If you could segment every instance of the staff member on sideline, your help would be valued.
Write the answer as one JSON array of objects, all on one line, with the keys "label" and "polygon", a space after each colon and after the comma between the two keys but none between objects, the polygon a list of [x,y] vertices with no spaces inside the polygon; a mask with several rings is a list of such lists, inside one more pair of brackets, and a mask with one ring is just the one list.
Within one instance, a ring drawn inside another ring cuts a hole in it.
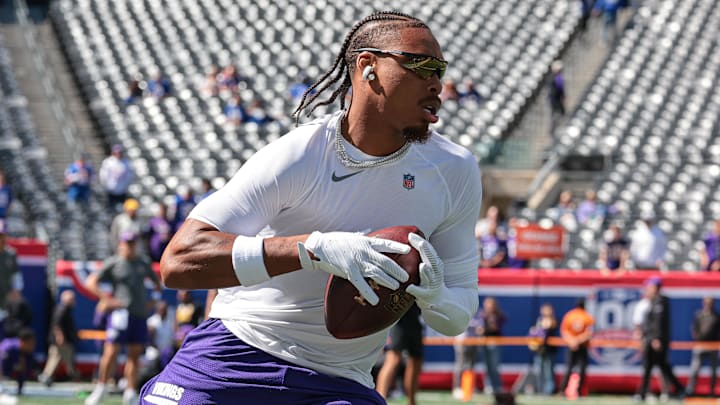
[{"label": "staff member on sideline", "polygon": [[585,298],[579,298],[576,304],[576,307],[568,312],[563,318],[560,329],[561,336],[568,348],[568,354],[566,366],[566,372],[561,387],[561,393],[566,391],[573,367],[578,366],[579,372],[579,381],[576,395],[581,395],[584,384],[586,373],[586,369],[589,361],[588,350],[589,343],[593,332],[594,319],[585,309]]},{"label": "staff member on sideline", "polygon": [[667,358],[668,349],[670,341],[670,316],[669,299],[659,293],[663,282],[658,276],[650,277],[645,283],[646,289],[646,296],[650,303],[644,324],[643,333],[643,377],[637,399],[644,401],[647,393],[652,369],[655,365],[659,367],[665,379],[671,383],[676,389],[676,395],[684,395],[684,388],[673,373]]}]

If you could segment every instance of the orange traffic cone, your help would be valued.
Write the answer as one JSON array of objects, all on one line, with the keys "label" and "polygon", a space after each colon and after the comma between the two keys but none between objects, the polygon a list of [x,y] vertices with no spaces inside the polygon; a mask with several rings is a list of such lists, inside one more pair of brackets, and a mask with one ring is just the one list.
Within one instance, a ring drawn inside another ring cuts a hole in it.
[{"label": "orange traffic cone", "polygon": [[570,378],[567,386],[564,392],[566,398],[572,401],[577,399],[579,395],[579,381],[580,379],[578,373],[573,373]]},{"label": "orange traffic cone", "polygon": [[461,379],[462,401],[467,402],[471,401],[474,393],[475,387],[475,374],[473,370],[466,370],[461,374]]}]

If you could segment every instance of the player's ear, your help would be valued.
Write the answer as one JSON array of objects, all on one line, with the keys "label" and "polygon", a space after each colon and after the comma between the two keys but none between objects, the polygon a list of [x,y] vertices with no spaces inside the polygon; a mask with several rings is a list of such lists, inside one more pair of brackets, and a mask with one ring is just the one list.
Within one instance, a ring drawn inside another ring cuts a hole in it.
[{"label": "player's ear", "polygon": [[356,59],[355,66],[356,75],[362,77],[363,74],[369,70],[372,72],[375,67],[375,61],[376,57],[370,52],[365,51],[358,54]]}]

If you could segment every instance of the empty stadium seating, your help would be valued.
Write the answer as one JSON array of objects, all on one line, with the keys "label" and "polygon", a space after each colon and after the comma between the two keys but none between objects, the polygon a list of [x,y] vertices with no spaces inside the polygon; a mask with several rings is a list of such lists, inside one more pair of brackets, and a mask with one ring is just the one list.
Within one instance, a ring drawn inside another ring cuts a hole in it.
[{"label": "empty stadium seating", "polygon": [[[720,44],[717,40],[720,34],[720,3],[698,0],[664,0],[644,3],[621,38],[566,126],[559,129],[557,137],[560,141],[553,151],[559,155],[607,155],[612,163],[596,187],[599,199],[606,204],[613,204],[621,211],[618,220],[629,231],[642,211],[653,210],[658,217],[659,225],[669,237],[667,262],[670,269],[696,270],[698,266],[697,241],[701,240],[710,221],[720,217],[720,135],[718,124],[720,108]],[[571,233],[572,247],[564,265],[575,268],[594,267],[603,232],[599,227],[582,226]]]},{"label": "empty stadium seating", "polygon": [[[287,131],[293,124],[290,113],[296,107],[288,95],[288,87],[304,73],[316,79],[331,64],[343,36],[353,23],[374,9],[398,8],[428,21],[452,64],[447,76],[460,83],[470,78],[487,98],[483,103],[446,104],[439,130],[474,151],[480,159],[487,157],[496,141],[501,139],[543,80],[549,66],[569,40],[580,15],[575,2],[555,0],[409,3],[381,2],[314,3],[302,7],[291,1],[164,1],[134,0],[129,2],[61,0],[51,15],[93,112],[109,143],[123,143],[139,176],[131,191],[145,203],[169,198],[179,184],[197,185],[200,177],[225,178],[232,176],[245,160],[258,149]],[[244,101],[261,98],[277,121],[264,127],[245,123],[239,129],[225,123],[222,110],[229,93],[214,98],[197,90],[212,63],[222,65],[232,62],[238,66],[240,73],[250,78],[248,87],[240,91]],[[123,106],[128,80],[139,73],[147,79],[156,67],[171,80],[175,95],[159,100],[146,98],[135,105]]]}]

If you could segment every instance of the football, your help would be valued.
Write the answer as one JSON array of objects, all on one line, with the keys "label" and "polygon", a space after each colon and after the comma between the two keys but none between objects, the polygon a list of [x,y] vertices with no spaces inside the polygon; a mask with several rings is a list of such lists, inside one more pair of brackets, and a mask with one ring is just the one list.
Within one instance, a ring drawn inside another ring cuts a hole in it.
[{"label": "football", "polygon": [[[416,300],[404,290],[409,284],[420,284],[419,269],[421,259],[417,250],[412,247],[410,252],[406,254],[386,254],[408,272],[410,278],[395,291],[378,285],[367,277],[366,279],[379,297],[379,303],[374,306],[368,303],[351,283],[345,279],[331,275],[327,283],[324,302],[325,324],[330,334],[339,339],[351,339],[369,335],[380,331],[390,326],[402,317]],[[421,231],[415,226],[395,226],[371,232],[368,236],[386,239],[408,244],[408,234],[412,232],[424,237]]]}]

